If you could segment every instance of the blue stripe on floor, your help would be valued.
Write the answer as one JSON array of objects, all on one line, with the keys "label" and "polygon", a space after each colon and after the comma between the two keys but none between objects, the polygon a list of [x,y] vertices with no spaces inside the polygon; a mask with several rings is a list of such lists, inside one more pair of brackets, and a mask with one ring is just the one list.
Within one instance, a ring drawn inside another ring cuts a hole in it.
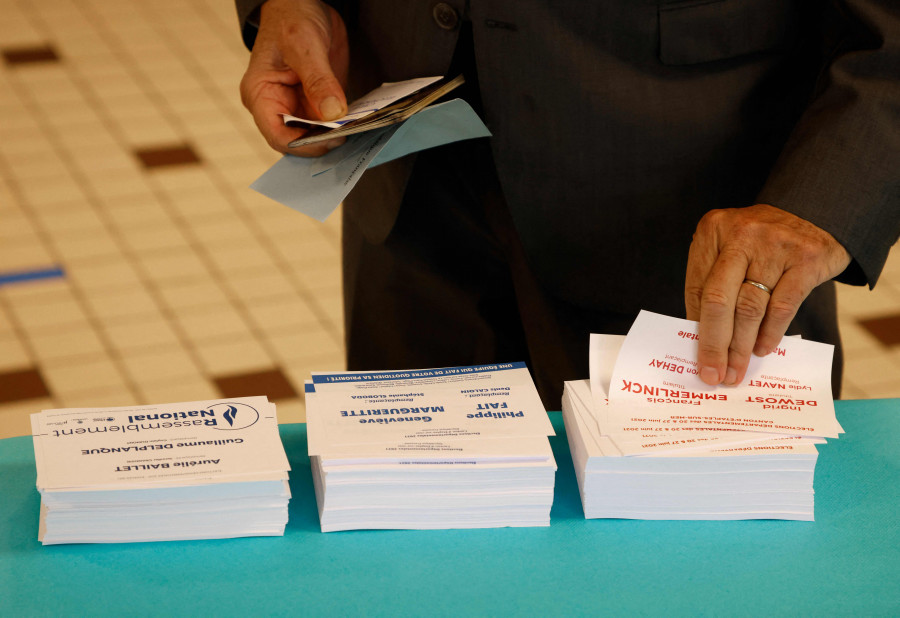
[{"label": "blue stripe on floor", "polygon": [[0,272],[0,286],[27,282],[46,279],[61,278],[66,277],[62,268],[53,266],[48,268],[13,272]]}]

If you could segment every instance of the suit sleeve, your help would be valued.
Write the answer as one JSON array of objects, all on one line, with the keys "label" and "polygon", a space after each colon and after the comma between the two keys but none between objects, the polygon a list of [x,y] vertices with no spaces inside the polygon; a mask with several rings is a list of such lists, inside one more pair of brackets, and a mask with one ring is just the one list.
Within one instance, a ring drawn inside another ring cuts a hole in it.
[{"label": "suit sleeve", "polygon": [[258,29],[257,17],[259,7],[263,4],[265,0],[235,0],[240,29],[243,41],[246,47],[251,50],[255,41],[256,36]]},{"label": "suit sleeve", "polygon": [[758,202],[771,204],[800,216],[832,234],[854,258],[849,268],[836,279],[845,283],[875,285],[890,250],[900,234],[900,3],[895,0],[847,2],[838,9],[842,24],[831,45],[831,60],[821,75],[814,97],[796,125],[759,196]]}]

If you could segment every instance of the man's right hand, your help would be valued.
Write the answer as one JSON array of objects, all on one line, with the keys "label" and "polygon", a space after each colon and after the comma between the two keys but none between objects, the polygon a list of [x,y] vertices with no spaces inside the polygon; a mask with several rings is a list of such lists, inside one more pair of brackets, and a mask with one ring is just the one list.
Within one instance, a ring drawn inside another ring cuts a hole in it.
[{"label": "man's right hand", "polygon": [[240,85],[242,102],[251,113],[258,128],[271,147],[280,152],[303,156],[320,156],[344,142],[343,138],[288,150],[287,143],[305,134],[304,130],[285,126],[281,114],[289,114],[317,120],[334,120],[347,114],[347,103],[342,84],[346,83],[349,60],[349,49],[344,22],[336,11],[318,0],[268,0],[261,6],[259,28],[248,66]]}]

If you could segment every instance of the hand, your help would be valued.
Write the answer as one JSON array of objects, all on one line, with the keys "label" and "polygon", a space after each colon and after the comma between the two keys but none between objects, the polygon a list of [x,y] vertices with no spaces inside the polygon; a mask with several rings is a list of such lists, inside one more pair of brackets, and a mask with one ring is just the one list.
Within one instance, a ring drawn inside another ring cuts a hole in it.
[{"label": "hand", "polygon": [[285,126],[281,114],[289,114],[317,120],[333,120],[347,114],[347,103],[342,84],[346,82],[349,59],[349,50],[345,26],[338,12],[317,0],[268,0],[261,6],[259,31],[252,51],[248,68],[243,77],[240,87],[242,101],[251,113],[258,128],[271,147],[279,152],[305,156],[320,156],[342,143],[344,139],[323,142],[299,148],[288,149],[287,143],[305,134],[304,130]]},{"label": "hand", "polygon": [[[760,204],[746,208],[709,211],[699,222],[690,248],[685,287],[685,300],[688,320],[699,320],[699,338],[698,361],[699,375],[705,383],[733,385],[742,382],[752,353],[762,357],[773,351],[780,341],[802,302],[815,287],[841,273],[850,263],[850,255],[831,235],[808,221],[769,205]],[[744,279],[760,283],[771,289],[771,294],[748,283]]]}]

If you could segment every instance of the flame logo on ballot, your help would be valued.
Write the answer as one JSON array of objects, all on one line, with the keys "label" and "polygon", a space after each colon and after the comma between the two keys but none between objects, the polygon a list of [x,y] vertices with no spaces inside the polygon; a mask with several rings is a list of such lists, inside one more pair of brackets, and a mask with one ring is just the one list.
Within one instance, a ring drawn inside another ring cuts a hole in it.
[{"label": "flame logo on ballot", "polygon": [[246,404],[238,403],[218,403],[209,407],[209,409],[222,417],[227,422],[227,426],[221,425],[215,425],[216,429],[227,430],[235,430],[244,429],[256,423],[259,418],[259,412],[254,408]]},{"label": "flame logo on ballot", "polygon": [[223,414],[223,416],[230,426],[234,425],[235,418],[237,414],[237,410],[233,405],[228,407],[228,408]]}]

